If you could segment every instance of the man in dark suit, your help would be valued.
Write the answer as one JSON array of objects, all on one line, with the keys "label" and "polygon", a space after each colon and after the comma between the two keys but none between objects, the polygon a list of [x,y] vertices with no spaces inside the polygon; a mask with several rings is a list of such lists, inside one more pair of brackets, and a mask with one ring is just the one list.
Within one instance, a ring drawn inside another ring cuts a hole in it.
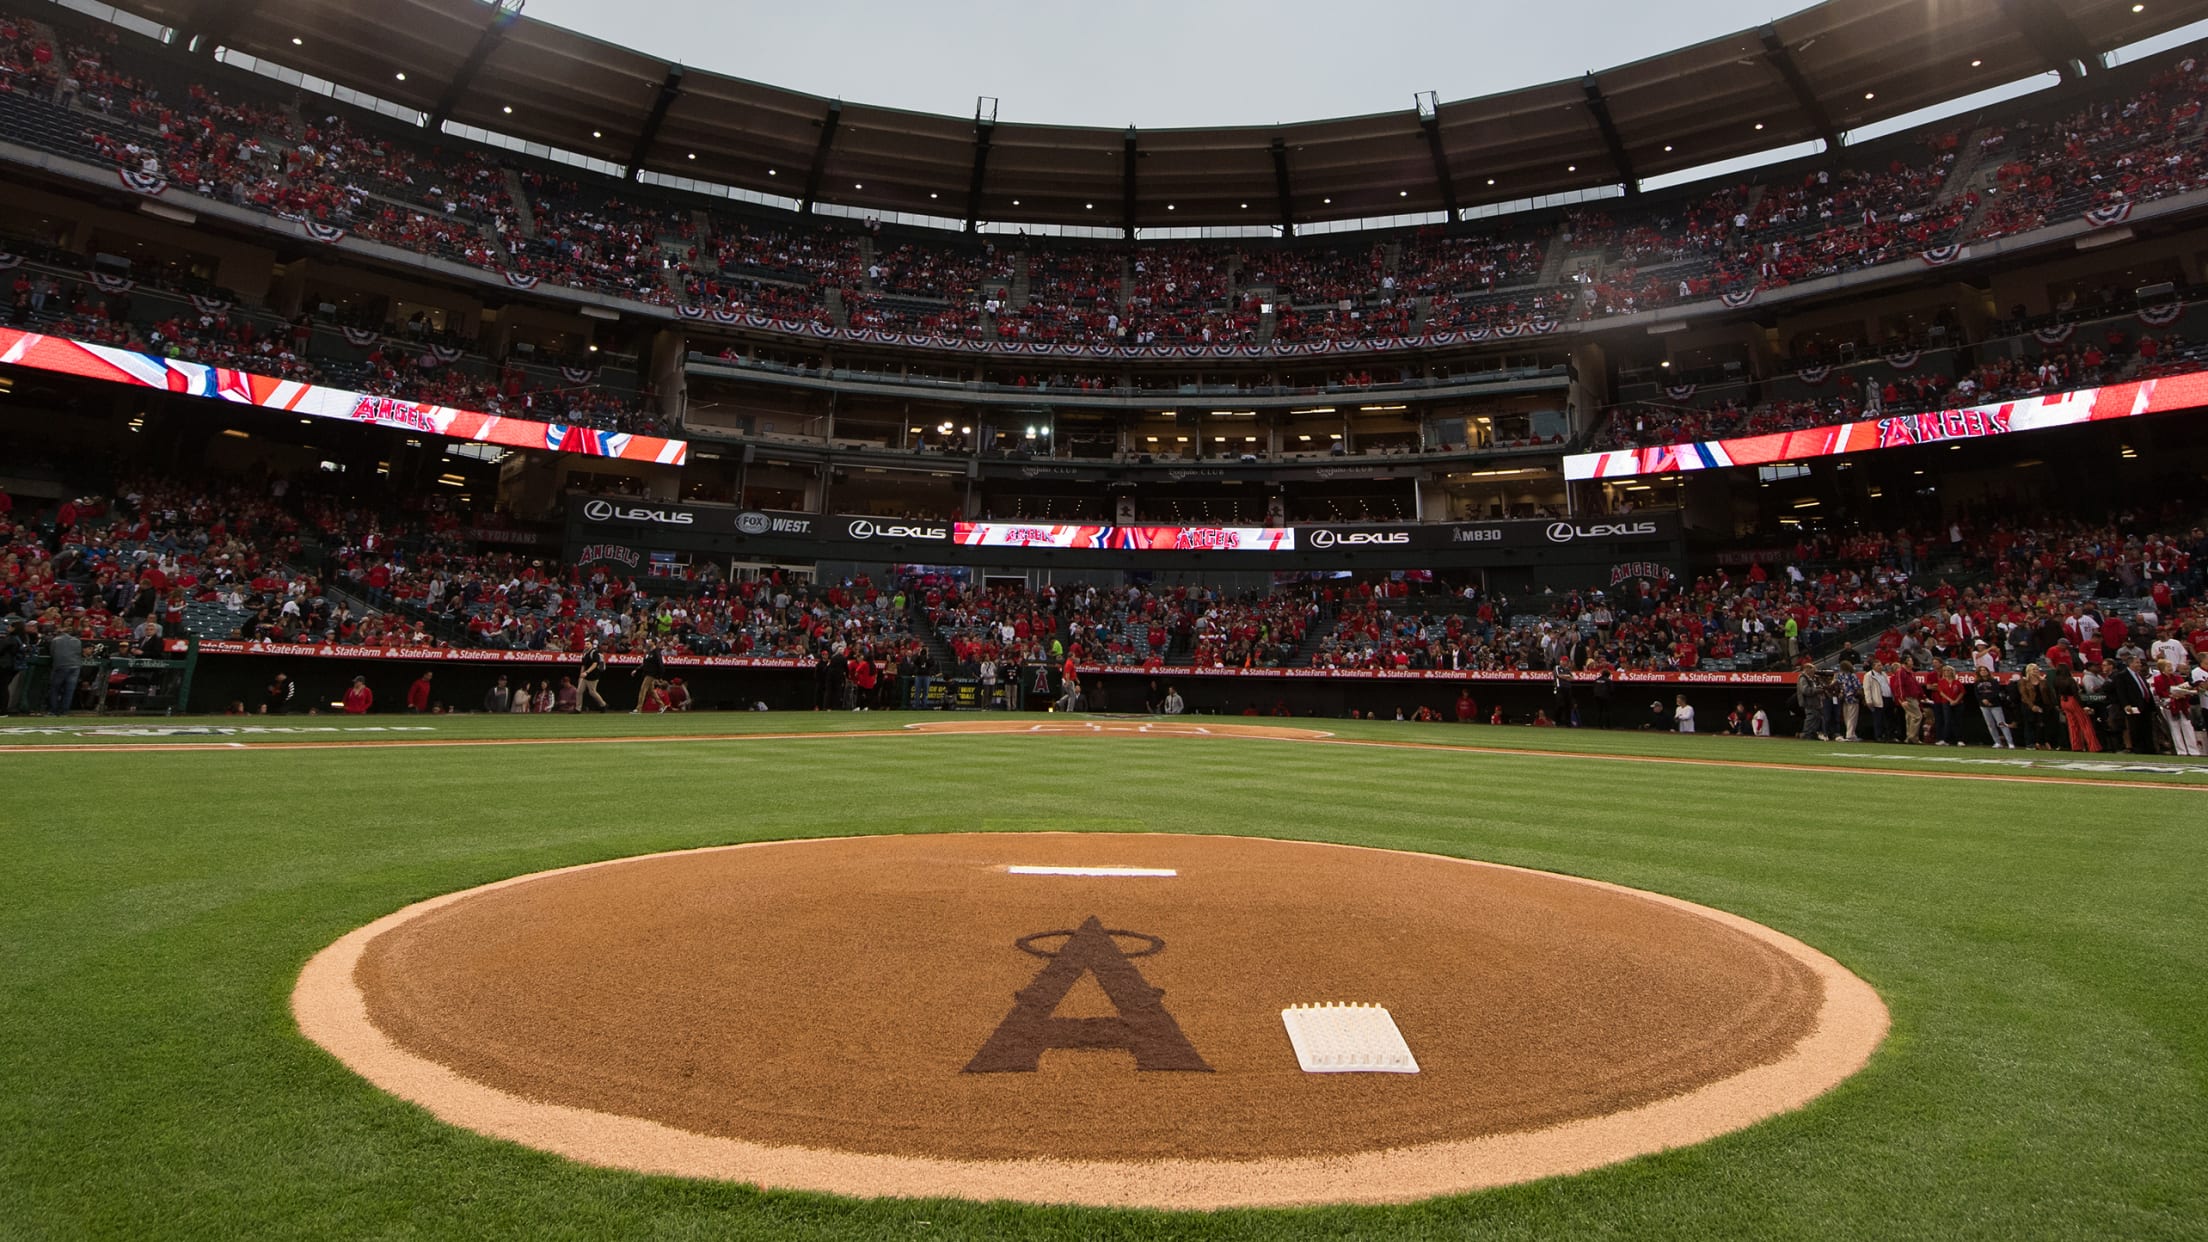
[{"label": "man in dark suit", "polygon": [[2111,696],[2116,709],[2121,734],[2128,752],[2145,754],[2154,753],[2151,712],[2156,710],[2147,676],[2143,671],[2141,658],[2135,655],[2111,678]]}]

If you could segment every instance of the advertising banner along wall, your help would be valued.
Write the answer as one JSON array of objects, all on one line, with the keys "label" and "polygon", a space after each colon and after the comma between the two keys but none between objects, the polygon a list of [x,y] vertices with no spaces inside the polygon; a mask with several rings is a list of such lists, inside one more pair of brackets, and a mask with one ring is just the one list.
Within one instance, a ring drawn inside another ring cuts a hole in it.
[{"label": "advertising banner along wall", "polygon": [[568,501],[571,545],[652,542],[688,547],[682,536],[739,536],[845,546],[839,550],[856,553],[864,546],[935,544],[977,549],[1002,548],[1147,553],[1181,552],[1371,554],[1442,551],[1563,553],[1585,548],[1582,558],[1610,545],[1675,543],[1682,535],[1678,514],[1667,510],[1584,519],[1501,519],[1475,522],[1308,525],[1270,528],[940,521],[738,509],[729,505],[691,504],[637,497],[572,497]]},{"label": "advertising banner along wall", "polygon": [[0,363],[314,417],[389,427],[452,439],[609,458],[683,465],[687,456],[687,441],[532,421],[275,378],[236,369],[170,359],[114,347],[0,327]]},{"label": "advertising banner along wall", "polygon": [[1565,456],[1562,469],[1567,480],[1626,478],[1640,475],[1766,464],[1867,451],[1982,438],[2197,408],[2208,404],[2208,371],[2081,389],[2063,393],[1908,415],[1898,415],[1788,432]]}]

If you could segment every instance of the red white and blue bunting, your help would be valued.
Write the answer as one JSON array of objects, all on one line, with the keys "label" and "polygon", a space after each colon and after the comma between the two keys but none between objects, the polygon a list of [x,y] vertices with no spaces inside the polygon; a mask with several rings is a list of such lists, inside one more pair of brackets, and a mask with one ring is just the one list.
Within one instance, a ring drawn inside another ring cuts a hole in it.
[{"label": "red white and blue bunting", "polygon": [[1695,384],[1689,383],[1666,387],[1664,391],[1672,400],[1683,402],[1693,397],[1697,389]]},{"label": "red white and blue bunting", "polygon": [[2074,333],[2075,325],[2066,323],[2035,329],[2032,336],[2043,345],[2058,345],[2068,341]]},{"label": "red white and blue bunting", "polygon": [[374,329],[345,326],[340,329],[345,340],[354,347],[365,348],[375,345],[381,334]]},{"label": "red white and blue bunting", "polygon": [[21,265],[23,261],[21,257],[12,253],[0,252],[0,270],[9,270]]},{"label": "red white and blue bunting", "polygon": [[1797,373],[1797,378],[1806,384],[1814,386],[1824,384],[1830,376],[1831,370],[1830,365],[1815,365],[1801,368]]},{"label": "red white and blue bunting", "polygon": [[135,283],[131,278],[94,271],[88,274],[92,283],[104,292],[118,294],[130,292],[135,287]]},{"label": "red white and blue bunting", "polygon": [[525,275],[507,268],[503,273],[505,279],[511,286],[521,289],[533,289],[539,282],[539,278],[532,275]]},{"label": "red white and blue bunting", "polygon": [[2083,217],[2090,226],[2097,228],[2109,227],[2126,221],[2133,210],[2133,203],[2127,200],[2089,209],[2083,213]]},{"label": "red white and blue bunting", "polygon": [[127,169],[117,169],[118,180],[124,188],[146,196],[158,196],[164,193],[169,186],[168,180],[158,174],[150,174]]},{"label": "red white and blue bunting", "polygon": [[1757,290],[1753,287],[1741,290],[1726,291],[1720,294],[1720,300],[1727,308],[1738,309],[1746,306],[1756,298]]},{"label": "red white and blue bunting", "polygon": [[1966,253],[1961,245],[1952,243],[1924,250],[1920,255],[1922,262],[1929,266],[1944,266],[1956,262]]},{"label": "red white and blue bunting", "polygon": [[569,383],[575,385],[587,385],[593,381],[595,374],[595,368],[562,366],[560,370],[562,377]]},{"label": "red white and blue bunting", "polygon": [[304,234],[312,240],[325,244],[335,244],[347,236],[347,230],[341,227],[324,224],[316,221],[304,219],[298,222]]},{"label": "red white and blue bunting", "polygon": [[2183,315],[2186,305],[2180,301],[2173,301],[2159,305],[2140,307],[2136,317],[2144,324],[2151,327],[2165,328],[2177,322]]},{"label": "red white and blue bunting", "polygon": [[1919,363],[1921,352],[1913,349],[1885,354],[1882,360],[1890,367],[1899,371],[1912,370]]},{"label": "red white and blue bunting", "polygon": [[464,356],[464,351],[461,347],[433,344],[427,347],[428,354],[438,362],[447,365],[457,362]]},{"label": "red white and blue bunting", "polygon": [[226,313],[230,308],[230,303],[223,299],[201,295],[193,294],[188,296],[189,303],[202,314],[219,315]]}]

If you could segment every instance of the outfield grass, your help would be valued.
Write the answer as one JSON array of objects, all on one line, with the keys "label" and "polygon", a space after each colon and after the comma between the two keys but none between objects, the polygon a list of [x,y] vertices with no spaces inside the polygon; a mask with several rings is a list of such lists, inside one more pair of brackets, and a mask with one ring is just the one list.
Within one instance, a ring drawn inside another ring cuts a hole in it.
[{"label": "outfield grass", "polygon": [[[2091,784],[1925,780],[1848,771],[1870,747],[1505,729],[1328,723],[1346,736],[1832,765],[1824,772],[1638,763],[1574,757],[1145,737],[871,737],[435,749],[235,749],[216,735],[202,752],[0,755],[7,865],[0,875],[0,1236],[1137,1237],[2195,1237],[2208,1232],[2208,861],[2198,789],[2132,786],[2195,778],[2096,773]],[[1566,1179],[1405,1207],[1186,1216],[950,1203],[862,1203],[599,1171],[447,1127],[371,1088],[296,1034],[287,993],[304,959],[346,930],[420,898],[549,867],[686,846],[817,835],[1105,825],[1332,840],[1460,855],[1602,878],[1736,911],[1824,948],[1879,988],[1895,1018],[1892,1038],[1863,1073],[1808,1109],[1701,1146]],[[889,728],[908,716],[432,719],[439,738]]]}]

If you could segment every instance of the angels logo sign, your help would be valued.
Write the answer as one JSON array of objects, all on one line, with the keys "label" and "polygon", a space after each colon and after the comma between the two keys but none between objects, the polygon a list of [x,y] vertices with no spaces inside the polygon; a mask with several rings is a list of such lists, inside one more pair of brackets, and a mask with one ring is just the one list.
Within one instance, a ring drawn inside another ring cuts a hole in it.
[{"label": "angels logo sign", "polygon": [[633,569],[639,566],[641,558],[636,550],[621,545],[609,544],[590,544],[581,548],[576,557],[577,564],[587,564],[605,562],[615,562]]},{"label": "angels logo sign", "polygon": [[1660,582],[1668,581],[1673,578],[1673,571],[1667,566],[1655,562],[1635,561],[1613,565],[1610,575],[1610,585],[1614,587],[1630,580],[1643,579]]},{"label": "angels logo sign", "polygon": [[442,428],[418,404],[388,397],[362,395],[356,403],[349,417],[354,421],[390,426],[442,435]]},{"label": "angels logo sign", "polygon": [[1880,419],[1877,423],[1878,448],[1898,447],[2003,434],[2011,431],[2010,407],[2003,406],[1992,408],[1983,407]]}]

